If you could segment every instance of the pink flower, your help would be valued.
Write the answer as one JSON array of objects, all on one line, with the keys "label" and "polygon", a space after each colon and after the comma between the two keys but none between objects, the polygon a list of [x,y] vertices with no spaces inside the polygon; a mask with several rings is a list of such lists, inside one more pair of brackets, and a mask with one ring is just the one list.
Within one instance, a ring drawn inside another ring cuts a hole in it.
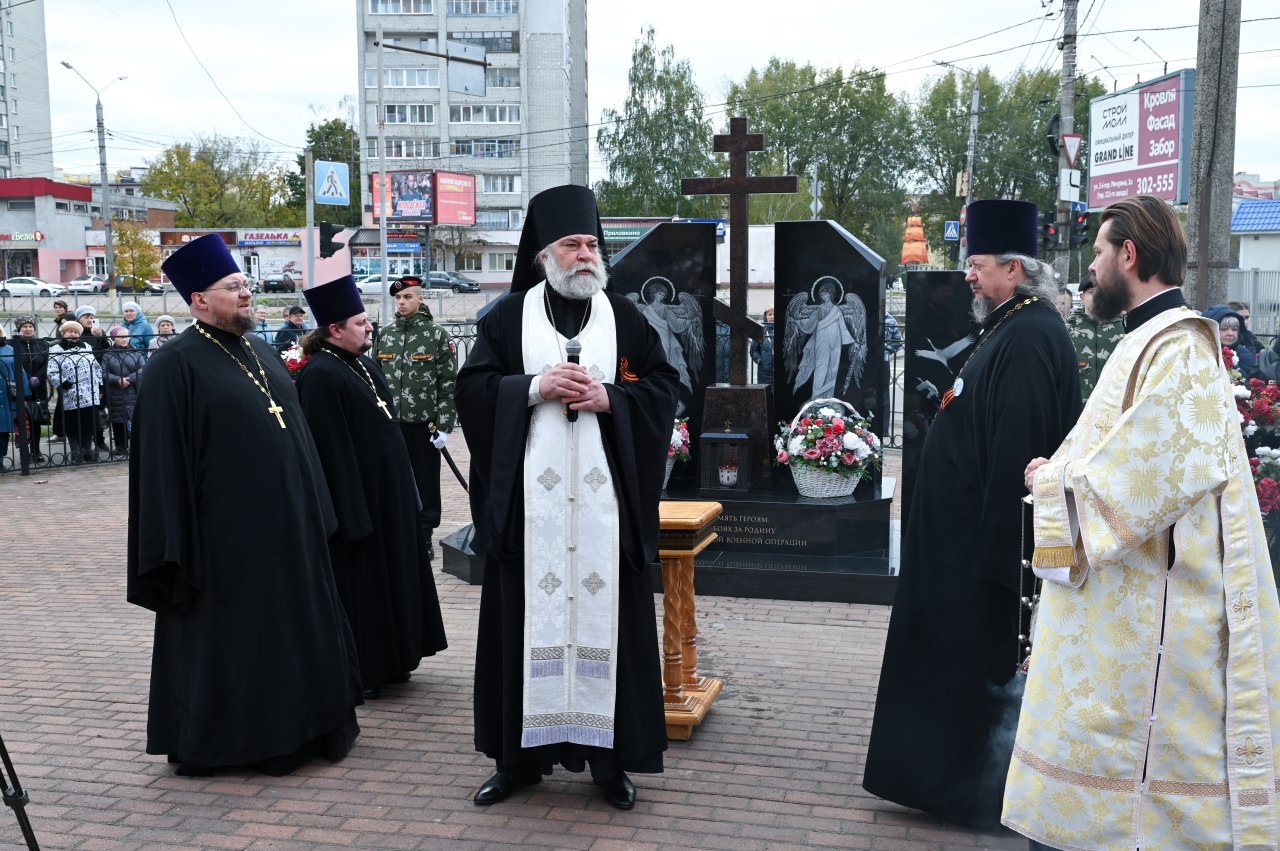
[{"label": "pink flower", "polygon": [[820,456],[820,452],[817,449],[811,448],[804,450],[804,457],[808,460],[818,460]]},{"label": "pink flower", "polygon": [[851,452],[845,452],[841,457],[843,463],[848,466],[853,466],[855,463],[855,455]]},{"label": "pink flower", "polygon": [[787,451],[783,450],[778,453],[777,458],[777,462],[781,464],[788,464],[790,459],[790,455]]},{"label": "pink flower", "polygon": [[825,455],[838,454],[841,450],[841,443],[840,439],[833,436],[828,436],[820,439],[817,443],[817,449],[820,454]]},{"label": "pink flower", "polygon": [[846,428],[844,420],[837,418],[834,422],[833,429],[836,434],[842,434]]},{"label": "pink flower", "polygon": [[669,445],[667,456],[669,458],[674,457],[675,453],[675,448]]}]

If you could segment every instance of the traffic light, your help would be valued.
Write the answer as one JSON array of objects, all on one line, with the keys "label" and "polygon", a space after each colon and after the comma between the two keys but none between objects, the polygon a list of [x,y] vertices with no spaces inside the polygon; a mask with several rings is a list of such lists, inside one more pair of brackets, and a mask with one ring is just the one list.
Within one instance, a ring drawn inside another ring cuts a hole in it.
[{"label": "traffic light", "polygon": [[1059,246],[1059,237],[1055,210],[1045,210],[1041,212],[1040,239],[1040,250],[1050,251],[1057,250]]},{"label": "traffic light", "polygon": [[1071,231],[1069,239],[1069,246],[1073,249],[1078,249],[1086,244],[1088,225],[1090,217],[1090,213],[1086,212],[1075,213],[1074,220],[1071,225]]},{"label": "traffic light", "polygon": [[329,258],[338,250],[346,245],[344,243],[335,241],[334,237],[344,230],[343,225],[326,222],[319,222],[318,227],[320,238],[319,257],[324,258]]}]

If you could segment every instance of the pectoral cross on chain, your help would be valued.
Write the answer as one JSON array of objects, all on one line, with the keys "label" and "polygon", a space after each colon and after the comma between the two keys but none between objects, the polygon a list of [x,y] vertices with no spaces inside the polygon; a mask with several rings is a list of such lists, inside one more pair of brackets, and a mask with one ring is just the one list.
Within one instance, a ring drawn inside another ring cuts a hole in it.
[{"label": "pectoral cross on chain", "polygon": [[282,416],[283,408],[272,400],[272,404],[268,406],[267,410],[269,414],[274,414],[279,424],[280,428],[284,429],[287,428],[286,424]]},{"label": "pectoral cross on chain", "polygon": [[393,419],[392,415],[389,410],[385,401],[375,390],[375,397],[377,400],[376,404],[381,411],[386,415],[388,419]]}]

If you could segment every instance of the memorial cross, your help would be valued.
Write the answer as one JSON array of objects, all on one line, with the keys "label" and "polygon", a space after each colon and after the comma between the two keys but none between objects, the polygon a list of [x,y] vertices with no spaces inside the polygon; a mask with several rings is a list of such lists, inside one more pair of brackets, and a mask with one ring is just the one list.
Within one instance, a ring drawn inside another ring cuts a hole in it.
[{"label": "memorial cross", "polygon": [[730,133],[714,135],[714,151],[729,154],[730,174],[726,177],[682,178],[680,191],[685,195],[729,195],[730,259],[730,300],[727,306],[717,299],[714,306],[716,320],[727,322],[731,328],[731,347],[730,382],[735,385],[746,385],[747,336],[758,341],[763,337],[761,326],[747,316],[748,234],[748,196],[752,194],[781,194],[794,193],[799,189],[796,176],[748,176],[748,152],[764,150],[764,134],[748,134],[746,117],[731,117]]}]

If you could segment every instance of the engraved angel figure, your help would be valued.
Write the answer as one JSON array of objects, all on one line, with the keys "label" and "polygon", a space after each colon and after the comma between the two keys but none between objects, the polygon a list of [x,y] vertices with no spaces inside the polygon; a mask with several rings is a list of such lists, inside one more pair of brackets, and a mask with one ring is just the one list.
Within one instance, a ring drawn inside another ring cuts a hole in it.
[{"label": "engraved angel figure", "polygon": [[842,284],[833,276],[822,276],[815,281],[808,293],[799,293],[792,297],[787,308],[787,323],[784,344],[784,364],[795,393],[799,396],[801,386],[812,380],[808,398],[835,397],[842,355],[847,354],[847,365],[839,390],[839,396],[846,396],[852,384],[860,384],[867,357],[866,309],[860,298],[854,293],[845,294]]},{"label": "engraved angel figure", "polygon": [[[659,335],[668,361],[678,372],[681,383],[691,396],[693,389],[693,381],[700,373],[704,347],[701,309],[695,296],[688,293],[681,295],[671,281],[665,277],[655,276],[644,282],[639,293],[628,293],[628,297]],[[683,397],[678,406],[678,414],[686,408]]]}]

